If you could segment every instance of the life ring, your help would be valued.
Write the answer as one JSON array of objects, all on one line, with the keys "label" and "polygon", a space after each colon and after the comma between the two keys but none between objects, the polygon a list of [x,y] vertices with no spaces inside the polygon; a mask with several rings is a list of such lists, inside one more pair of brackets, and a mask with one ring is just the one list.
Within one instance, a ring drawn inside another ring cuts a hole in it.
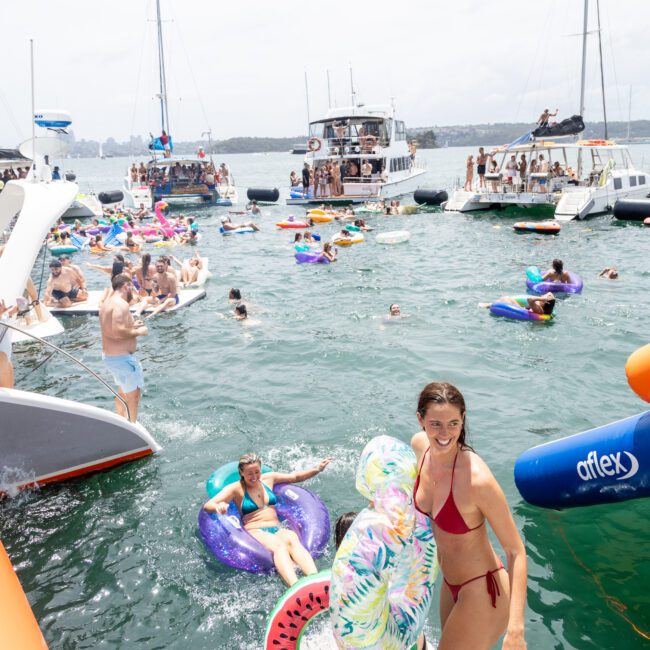
[{"label": "life ring", "polygon": [[341,648],[410,648],[417,640],[423,628],[431,602],[437,573],[436,545],[428,518],[415,510],[412,495],[417,470],[415,455],[408,444],[388,436],[380,436],[370,441],[363,450],[356,472],[356,488],[366,500],[373,501],[373,508],[365,508],[355,519],[339,547],[333,563],[330,596],[330,609],[333,632]]},{"label": "life ring", "polygon": [[273,611],[268,618],[264,646],[265,650],[297,650],[300,646],[300,640],[309,624],[318,616],[329,609],[330,576],[331,570],[327,570],[300,579],[279,598]]},{"label": "life ring", "polygon": [[308,144],[308,148],[310,152],[317,152],[321,149],[322,143],[320,139],[316,137],[313,137],[309,139]]}]

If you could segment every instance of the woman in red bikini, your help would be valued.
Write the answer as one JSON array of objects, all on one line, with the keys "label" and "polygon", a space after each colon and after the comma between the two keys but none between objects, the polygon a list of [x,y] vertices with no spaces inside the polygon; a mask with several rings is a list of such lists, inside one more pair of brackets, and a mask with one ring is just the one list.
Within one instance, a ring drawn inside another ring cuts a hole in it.
[{"label": "woman in red bikini", "polygon": [[[524,616],[527,574],[525,549],[511,514],[504,494],[486,464],[466,443],[466,410],[463,395],[449,383],[431,383],[424,388],[419,397],[417,415],[422,430],[413,436],[412,445],[418,460],[419,472],[414,488],[414,502],[417,509],[430,518],[437,544],[439,560],[444,579],[440,600],[441,636],[437,650],[489,650],[505,632],[503,649],[526,649],[524,634]],[[486,520],[490,524],[504,551],[507,561],[507,570],[492,547],[488,538]]]}]

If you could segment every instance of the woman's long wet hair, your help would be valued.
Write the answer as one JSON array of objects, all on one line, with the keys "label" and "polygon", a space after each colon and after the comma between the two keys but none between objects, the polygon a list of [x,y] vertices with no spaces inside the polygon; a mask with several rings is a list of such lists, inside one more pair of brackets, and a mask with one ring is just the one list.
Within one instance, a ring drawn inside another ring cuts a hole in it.
[{"label": "woman's long wet hair", "polygon": [[464,398],[462,394],[456,387],[449,383],[445,382],[433,382],[426,385],[419,395],[417,409],[417,413],[423,418],[425,418],[426,412],[430,404],[450,404],[458,407],[461,413],[463,422],[461,432],[459,436],[458,443],[461,449],[469,449],[474,451],[472,447],[466,442],[467,431],[466,414],[466,407]]},{"label": "woman's long wet hair", "polygon": [[252,452],[243,455],[240,457],[238,465],[238,470],[240,477],[240,481],[243,485],[244,482],[243,477],[243,471],[246,466],[256,463],[260,465],[260,469],[262,464],[261,459],[256,453]]},{"label": "woman's long wet hair", "polygon": [[148,272],[151,261],[151,256],[149,253],[145,253],[142,255],[141,262],[142,276],[144,281],[146,281],[148,277]]},{"label": "woman's long wet hair", "polygon": [[563,272],[563,261],[559,259],[554,259],[552,262],[552,266],[554,270],[557,274],[562,274]]},{"label": "woman's long wet hair", "polygon": [[335,526],[335,546],[337,550],[339,548],[348,530],[359,513],[351,511],[340,515],[336,521]]}]

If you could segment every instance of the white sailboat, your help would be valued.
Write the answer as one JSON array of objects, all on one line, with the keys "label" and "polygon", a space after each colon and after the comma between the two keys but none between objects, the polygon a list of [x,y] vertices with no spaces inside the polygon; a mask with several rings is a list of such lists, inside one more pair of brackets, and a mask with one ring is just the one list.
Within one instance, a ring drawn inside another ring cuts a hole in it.
[{"label": "white sailboat", "polygon": [[[583,140],[572,142],[561,136],[549,140],[547,136],[535,137],[531,134],[496,150],[492,157],[497,163],[497,171],[485,173],[485,186],[468,190],[458,183],[444,209],[448,212],[464,212],[511,206],[548,208],[558,221],[568,221],[610,211],[618,199],[645,198],[650,190],[650,177],[634,165],[628,147],[607,139]],[[588,0],[584,1],[584,14],[580,116],[584,115],[585,103],[586,49],[588,9]],[[507,171],[507,162],[513,158],[519,164],[524,154],[528,170],[523,179],[517,171]],[[531,172],[530,164],[532,160],[539,164],[535,171]]]},{"label": "white sailboat", "polygon": [[167,89],[160,0],[156,0],[157,18],[157,35],[160,87],[159,94],[161,117],[161,131],[169,140],[165,143],[161,142],[161,137],[153,139],[149,146],[154,157],[146,164],[146,180],[139,173],[132,177],[130,166],[126,171],[123,181],[124,206],[132,208],[139,208],[141,204],[152,210],[155,203],[163,200],[169,204],[201,203],[214,205],[231,206],[238,202],[237,190],[231,173],[221,176],[210,157],[211,172],[206,169],[207,163],[205,156],[172,156],[173,144],[169,123],[169,115],[167,101]]}]

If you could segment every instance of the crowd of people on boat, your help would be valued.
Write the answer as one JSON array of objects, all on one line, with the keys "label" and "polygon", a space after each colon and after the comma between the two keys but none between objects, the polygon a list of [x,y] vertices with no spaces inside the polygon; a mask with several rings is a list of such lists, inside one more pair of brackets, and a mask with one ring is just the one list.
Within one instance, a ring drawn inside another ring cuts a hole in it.
[{"label": "crowd of people on boat", "polygon": [[[516,153],[511,154],[500,168],[496,159],[497,151],[486,152],[484,148],[480,147],[477,156],[469,155],[466,160],[466,177],[464,187],[465,191],[496,191],[538,192],[545,193],[553,190],[555,178],[566,184],[577,182],[576,174],[570,165],[563,166],[558,160],[551,164],[542,152],[528,161],[525,153],[521,152],[518,159]],[[474,181],[474,173],[476,167],[477,181]]]},{"label": "crowd of people on boat", "polygon": [[211,188],[219,185],[233,186],[234,182],[231,172],[227,164],[223,162],[217,167],[210,161],[199,161],[201,162],[177,161],[172,165],[155,165],[146,166],[142,161],[138,166],[134,162],[129,170],[130,179],[132,184],[149,185],[153,187],[161,187],[170,183],[174,186],[205,185]]}]

